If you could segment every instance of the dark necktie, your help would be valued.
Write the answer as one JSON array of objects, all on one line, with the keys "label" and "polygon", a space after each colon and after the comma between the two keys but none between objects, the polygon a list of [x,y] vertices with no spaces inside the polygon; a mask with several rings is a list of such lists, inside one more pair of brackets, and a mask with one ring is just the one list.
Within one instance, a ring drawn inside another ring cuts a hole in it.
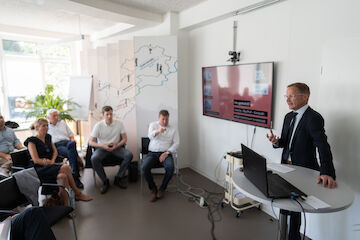
[{"label": "dark necktie", "polygon": [[290,142],[291,138],[294,128],[296,118],[297,112],[292,112],[291,121],[290,120],[290,125],[289,129],[287,133],[286,144],[284,149],[284,153],[283,156],[285,160],[288,160],[290,152]]}]

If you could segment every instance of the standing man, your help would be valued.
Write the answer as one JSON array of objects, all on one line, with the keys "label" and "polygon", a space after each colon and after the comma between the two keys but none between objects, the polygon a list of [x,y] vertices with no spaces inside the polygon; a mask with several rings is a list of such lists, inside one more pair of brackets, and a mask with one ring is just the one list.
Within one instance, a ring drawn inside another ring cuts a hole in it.
[{"label": "standing man", "polygon": [[[149,127],[148,134],[149,139],[150,137],[149,151],[142,163],[141,170],[143,175],[148,183],[151,194],[150,201],[153,202],[164,197],[164,194],[167,186],[174,173],[174,162],[172,154],[176,151],[179,145],[179,137],[177,129],[169,124],[169,112],[166,110],[161,110],[158,117],[158,121],[151,123]],[[162,183],[158,191],[156,185],[153,180],[151,169],[159,165],[163,166],[165,169],[165,174]]]},{"label": "standing man", "polygon": [[20,141],[19,140],[16,136],[14,132],[11,128],[5,126],[5,121],[2,115],[0,113],[0,166],[9,172],[11,169],[12,164],[10,152],[12,152],[16,147],[16,149],[20,149],[24,148]]},{"label": "standing man", "polygon": [[103,182],[103,185],[101,189],[101,194],[105,194],[107,191],[110,185],[102,164],[102,161],[107,157],[111,155],[116,158],[121,158],[122,160],[119,171],[116,176],[113,184],[125,190],[127,187],[126,177],[124,177],[126,171],[134,155],[129,151],[125,149],[125,145],[127,141],[127,135],[124,126],[122,122],[118,120],[113,120],[113,110],[111,106],[103,106],[102,111],[103,117],[104,119],[96,124],[93,129],[91,135],[89,142],[90,145],[96,148],[95,152],[92,155],[91,159],[92,165],[94,169],[100,178]]},{"label": "standing man", "polygon": [[77,151],[73,133],[64,121],[59,119],[59,111],[56,109],[49,109],[47,112],[47,116],[49,120],[49,127],[48,132],[52,137],[52,139],[59,154],[61,156],[68,158],[70,163],[70,166],[72,170],[73,177],[78,188],[83,189],[84,187],[83,183],[80,180],[80,176],[78,160],[79,157]]},{"label": "standing man", "polygon": [[[267,137],[275,148],[283,148],[281,164],[292,164],[320,171],[320,175],[317,179],[317,183],[322,183],[323,187],[336,188],[337,184],[335,180],[335,172],[331,150],[327,140],[324,128],[324,120],[320,114],[309,107],[308,102],[310,94],[310,89],[305,83],[293,83],[288,86],[285,97],[288,105],[292,112],[286,114],[284,121],[280,138],[274,135],[271,129]],[[301,216],[299,212],[290,212],[290,222],[289,239],[294,240],[300,240],[300,234]],[[318,150],[320,161],[320,167],[316,156],[316,149]]]}]

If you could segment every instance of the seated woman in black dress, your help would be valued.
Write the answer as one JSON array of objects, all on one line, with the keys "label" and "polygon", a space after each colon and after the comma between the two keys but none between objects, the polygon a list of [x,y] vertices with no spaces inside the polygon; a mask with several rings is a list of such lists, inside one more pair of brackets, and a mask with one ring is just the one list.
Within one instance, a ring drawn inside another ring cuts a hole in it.
[{"label": "seated woman in black dress", "polygon": [[[27,138],[23,145],[28,147],[31,157],[35,165],[35,169],[41,181],[57,180],[60,184],[66,186],[67,188],[71,187],[75,194],[75,199],[81,201],[90,201],[93,199],[83,193],[77,188],[72,175],[69,165],[63,164],[64,165],[55,164],[55,160],[58,154],[55,146],[51,139],[51,135],[47,134],[48,130],[48,121],[44,118],[40,118],[35,121],[34,126],[36,131],[36,135],[31,137]],[[63,196],[69,203],[67,195],[62,188],[60,188],[62,197]]]}]

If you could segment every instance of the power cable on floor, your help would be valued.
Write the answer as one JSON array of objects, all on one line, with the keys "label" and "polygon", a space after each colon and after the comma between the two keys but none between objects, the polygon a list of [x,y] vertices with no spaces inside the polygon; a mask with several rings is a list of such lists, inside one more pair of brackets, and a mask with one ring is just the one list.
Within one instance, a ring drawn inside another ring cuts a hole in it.
[{"label": "power cable on floor", "polygon": [[[207,208],[208,212],[207,217],[211,225],[210,232],[212,240],[216,240],[215,231],[215,222],[221,221],[222,219],[220,211],[220,208],[223,197],[223,192],[211,192],[199,187],[194,187],[184,182],[181,175],[180,179],[180,183],[187,187],[186,191],[178,188],[178,192],[187,197],[189,201],[196,202],[199,206],[203,208]],[[199,192],[195,193],[194,191]]]}]

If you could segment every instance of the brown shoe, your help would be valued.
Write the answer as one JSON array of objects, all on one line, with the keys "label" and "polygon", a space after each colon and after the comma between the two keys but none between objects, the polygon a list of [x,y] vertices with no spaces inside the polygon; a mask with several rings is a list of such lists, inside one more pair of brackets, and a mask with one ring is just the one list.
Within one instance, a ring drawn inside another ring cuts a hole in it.
[{"label": "brown shoe", "polygon": [[151,202],[155,202],[157,198],[157,191],[158,190],[155,189],[151,190],[150,201]]},{"label": "brown shoe", "polygon": [[160,189],[157,193],[157,196],[155,196],[159,199],[163,198],[165,194],[165,191]]}]

